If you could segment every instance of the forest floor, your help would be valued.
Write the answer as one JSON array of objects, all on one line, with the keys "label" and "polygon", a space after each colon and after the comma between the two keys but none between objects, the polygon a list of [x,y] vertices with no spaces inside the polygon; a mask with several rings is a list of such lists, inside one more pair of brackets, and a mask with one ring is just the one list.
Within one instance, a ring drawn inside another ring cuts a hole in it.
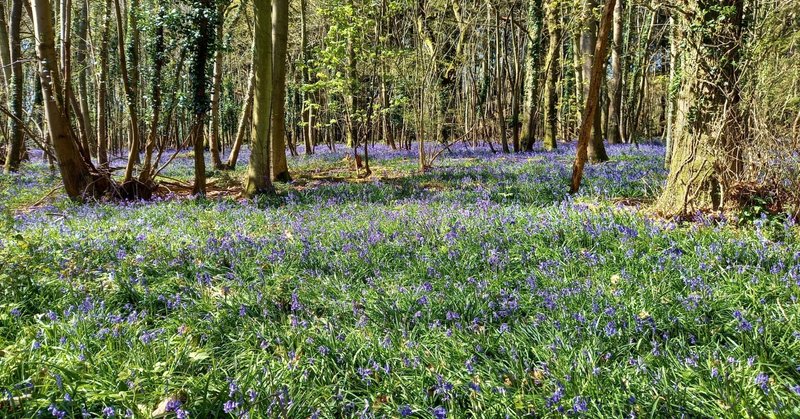
[{"label": "forest floor", "polygon": [[[800,233],[791,219],[773,215],[743,223],[701,217],[687,225],[656,219],[639,210],[660,193],[665,177],[662,146],[610,146],[611,162],[587,168],[583,192],[574,198],[566,194],[574,149],[508,156],[460,147],[440,157],[434,170],[417,175],[415,153],[380,149],[370,156],[374,178],[359,180],[342,150],[288,160],[296,181],[278,187],[279,196],[249,201],[235,198],[244,167],[231,174],[210,172],[215,199],[190,200],[177,189],[153,202],[74,204],[63,198],[57,178],[41,163],[28,164],[20,175],[0,175],[0,397],[0,416],[152,416],[355,417],[682,416],[693,417],[800,416]],[[191,159],[183,155],[163,173],[175,186],[191,181]]]}]

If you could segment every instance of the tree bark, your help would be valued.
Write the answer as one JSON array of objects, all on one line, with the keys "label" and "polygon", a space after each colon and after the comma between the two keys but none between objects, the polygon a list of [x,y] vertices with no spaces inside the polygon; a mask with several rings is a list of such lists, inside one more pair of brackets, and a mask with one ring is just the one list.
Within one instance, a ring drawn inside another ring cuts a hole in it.
[{"label": "tree bark", "polygon": [[272,161],[271,168],[274,181],[285,182],[291,180],[286,159],[286,144],[285,140],[286,134],[285,119],[286,81],[286,63],[288,43],[288,11],[289,7],[288,0],[273,0],[273,26],[272,30],[273,44],[273,71],[271,147]]},{"label": "tree bark", "polygon": [[623,69],[622,65],[623,39],[623,22],[624,0],[618,0],[614,12],[614,23],[611,64],[612,72],[610,87],[608,114],[608,140],[610,144],[618,144],[622,143],[622,138],[620,130],[621,110],[623,86]]},{"label": "tree bark", "polygon": [[237,162],[239,153],[243,144],[245,135],[251,124],[248,124],[252,119],[254,95],[254,72],[253,74],[252,64],[251,67],[248,78],[247,92],[242,111],[239,121],[235,140],[225,166],[226,170],[234,170]]},{"label": "tree bark", "polygon": [[191,132],[193,140],[194,164],[194,174],[195,180],[193,190],[194,195],[202,197],[206,196],[206,176],[205,172],[204,131],[209,105],[206,68],[208,61],[211,43],[213,35],[211,18],[213,13],[213,0],[200,0],[197,7],[194,11],[193,21],[196,32],[193,47],[193,58],[190,71],[192,83],[193,101],[193,126]]},{"label": "tree bark", "polygon": [[678,96],[673,133],[674,145],[667,184],[655,207],[665,216],[688,216],[700,211],[719,210],[731,203],[728,191],[743,170],[741,151],[743,142],[749,141],[744,119],[739,109],[741,69],[737,66],[740,61],[744,11],[744,0],[725,0],[717,2],[693,0],[686,5],[694,19],[690,20],[684,15],[677,16],[679,34],[686,48],[682,49],[681,66],[682,81]]},{"label": "tree bark", "polygon": [[9,81],[9,95],[10,109],[15,118],[11,118],[10,133],[10,142],[5,160],[5,173],[18,171],[23,149],[25,130],[21,122],[24,118],[23,107],[23,91],[24,75],[23,71],[20,38],[20,33],[22,14],[22,0],[12,0],[8,34],[9,46],[10,69],[11,77]]},{"label": "tree bark", "polygon": [[270,158],[270,147],[272,91],[273,84],[272,79],[272,8],[268,2],[256,1],[254,5],[255,15],[255,42],[253,56],[254,80],[253,130],[252,149],[244,192],[246,196],[252,197],[258,194],[273,193],[274,189],[271,181]]},{"label": "tree bark", "polygon": [[56,64],[55,36],[52,22],[52,12],[49,0],[31,0],[35,36],[37,40],[37,52],[47,125],[54,149],[65,190],[68,196],[74,200],[81,200],[88,196],[96,196],[106,191],[109,186],[108,179],[102,176],[97,176],[92,173],[93,169],[89,163],[85,162],[80,152],[77,139],[73,137],[66,115],[68,111],[67,104],[63,95],[62,85],[59,72]]},{"label": "tree bark", "polygon": [[557,148],[557,136],[558,114],[557,108],[558,102],[558,90],[557,86],[558,72],[560,65],[559,61],[561,42],[561,34],[560,21],[558,11],[558,2],[553,0],[548,0],[545,6],[547,28],[549,36],[547,57],[545,61],[545,74],[544,113],[543,117],[544,121],[544,136],[543,141],[545,149],[549,150],[553,150]]},{"label": "tree bark", "polygon": [[[588,100],[591,80],[595,66],[593,58],[597,43],[597,21],[594,15],[594,10],[598,4],[598,0],[586,0],[584,12],[585,26],[580,39],[581,54],[583,91],[583,98]],[[600,112],[595,112],[592,114],[593,120],[592,133],[588,148],[588,157],[590,162],[594,163],[607,161],[608,157],[604,146],[602,134],[602,120]],[[605,60],[605,54],[601,59]]]},{"label": "tree bark", "polygon": [[524,105],[522,123],[521,143],[526,151],[532,151],[535,142],[536,126],[536,114],[541,96],[538,92],[541,57],[543,24],[542,7],[542,0],[529,0],[528,13],[528,42],[525,66],[524,97]]},{"label": "tree bark", "polygon": [[216,40],[216,46],[214,58],[214,62],[213,85],[211,103],[211,123],[209,147],[210,151],[212,164],[215,170],[219,170],[223,167],[220,155],[220,108],[222,89],[223,51],[222,46],[224,39],[224,17],[227,3],[219,2],[217,8],[217,20],[215,28]]},{"label": "tree bark", "polygon": [[570,191],[573,195],[579,191],[584,167],[588,157],[588,149],[590,145],[592,133],[598,113],[600,89],[602,81],[605,77],[605,66],[608,38],[610,32],[616,0],[607,0],[601,22],[599,37],[596,42],[590,75],[590,81],[587,93],[586,104],[577,147],[577,156],[574,164]]},{"label": "tree bark", "polygon": [[111,0],[106,0],[102,20],[102,29],[101,42],[99,50],[99,64],[100,72],[98,76],[97,87],[97,143],[98,147],[97,151],[99,164],[101,168],[105,169],[109,168],[109,158],[108,153],[110,141],[108,131],[108,94],[109,72],[110,24]]},{"label": "tree bark", "polygon": [[119,0],[115,0],[115,11],[118,33],[118,49],[120,61],[120,67],[125,93],[127,107],[129,112],[130,132],[131,137],[130,142],[130,147],[124,177],[123,184],[129,182],[133,179],[133,173],[140,147],[138,118],[136,106],[136,94],[128,71],[123,36],[124,31],[121,8]]}]

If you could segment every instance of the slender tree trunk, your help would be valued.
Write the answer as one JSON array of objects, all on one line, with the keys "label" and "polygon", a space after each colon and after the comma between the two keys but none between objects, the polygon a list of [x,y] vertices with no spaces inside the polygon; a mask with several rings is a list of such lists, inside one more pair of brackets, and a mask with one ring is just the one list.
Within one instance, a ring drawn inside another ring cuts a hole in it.
[{"label": "slender tree trunk", "polygon": [[110,0],[106,0],[102,18],[102,29],[101,42],[99,50],[99,64],[100,72],[98,76],[97,87],[97,141],[98,147],[97,151],[99,164],[102,169],[109,169],[109,144],[110,140],[108,130],[108,96],[109,74],[110,22],[110,17],[112,4]]},{"label": "slender tree trunk", "polygon": [[272,71],[272,8],[268,2],[256,1],[254,5],[255,13],[255,42],[253,56],[254,80],[253,131],[252,149],[244,192],[246,196],[251,197],[257,194],[270,193],[274,191],[271,179],[270,160],[270,146],[272,91],[273,82]]},{"label": "slender tree trunk", "polygon": [[24,136],[24,126],[19,122],[24,120],[23,105],[23,92],[24,74],[22,66],[22,60],[20,38],[20,32],[22,16],[22,0],[12,0],[8,34],[9,46],[10,71],[11,75],[9,86],[9,99],[11,112],[15,117],[11,119],[10,132],[10,142],[5,159],[5,173],[18,171],[23,148]]},{"label": "slender tree trunk", "polygon": [[608,141],[612,144],[618,144],[622,143],[622,139],[620,128],[623,82],[623,69],[622,65],[623,41],[623,26],[624,0],[618,0],[615,8],[611,64],[612,68],[612,75],[609,92],[609,96],[608,119],[609,123],[608,130]]},{"label": "slender tree trunk", "polygon": [[212,164],[215,170],[219,170],[223,167],[220,155],[220,108],[222,89],[223,53],[222,45],[224,40],[224,24],[225,12],[228,2],[219,2],[217,8],[217,20],[215,29],[216,39],[216,48],[214,58],[214,62],[213,85],[211,101],[211,125],[209,146]]},{"label": "slender tree trunk", "polygon": [[[581,46],[583,85],[583,99],[588,98],[592,74],[594,68],[593,61],[593,57],[597,40],[597,21],[594,15],[594,10],[597,6],[599,0],[586,0],[584,14],[586,21],[584,29],[581,35]],[[593,163],[608,161],[608,157],[604,146],[602,134],[602,118],[600,112],[593,112],[593,126],[591,139],[589,143],[588,152],[589,161]],[[601,57],[605,61],[605,56]]]},{"label": "slender tree trunk", "polygon": [[142,183],[147,184],[153,182],[154,170],[152,160],[158,137],[162,99],[162,91],[161,87],[162,77],[162,72],[165,60],[165,55],[164,51],[165,47],[164,28],[165,11],[164,6],[159,6],[158,18],[155,30],[155,42],[152,50],[151,59],[153,64],[153,68],[151,82],[151,97],[153,113],[150,129],[145,147],[145,158],[139,180]]},{"label": "slender tree trunk", "polygon": [[285,103],[286,97],[286,65],[288,41],[288,14],[289,4],[288,0],[273,0],[273,26],[272,30],[273,44],[273,77],[271,147],[272,161],[271,167],[274,181],[285,182],[291,180],[287,164],[286,153]]},{"label": "slender tree trunk", "polygon": [[680,86],[679,72],[680,64],[680,57],[678,51],[678,30],[675,17],[671,15],[670,20],[670,71],[669,75],[670,79],[667,95],[667,102],[666,130],[665,134],[666,144],[665,167],[669,168],[672,160],[673,140],[673,134],[677,103],[677,93],[676,89]]},{"label": "slender tree trunk", "polygon": [[194,12],[193,21],[196,32],[193,48],[193,57],[190,71],[193,96],[193,125],[191,133],[193,139],[194,167],[195,180],[193,194],[203,197],[206,195],[206,176],[205,172],[204,131],[209,105],[206,68],[210,54],[211,40],[213,38],[212,19],[214,0],[200,0]]},{"label": "slender tree trunk", "polygon": [[608,0],[604,8],[601,25],[592,60],[592,70],[589,75],[590,81],[586,99],[586,104],[577,147],[577,156],[574,164],[570,191],[573,195],[578,192],[582,179],[584,166],[588,157],[588,150],[590,146],[593,127],[599,107],[599,98],[602,81],[605,77],[605,61],[608,39],[612,24],[616,0]]},{"label": "slender tree trunk", "polygon": [[[129,112],[136,113],[137,117],[131,119],[129,138],[129,146],[136,149],[135,153],[128,155],[132,156],[135,164],[139,164],[139,151],[142,146],[141,139],[143,130],[139,125],[139,117],[138,119],[140,95],[139,86],[140,73],[139,68],[139,53],[142,35],[139,26],[139,0],[131,0],[127,11],[128,17],[128,59],[127,63],[128,77],[131,92],[128,99],[131,103]],[[123,32],[120,30],[120,37]]]},{"label": "slender tree trunk", "polygon": [[248,78],[247,92],[239,122],[234,143],[231,148],[231,151],[228,159],[225,165],[227,170],[234,170],[237,162],[239,153],[250,124],[247,124],[252,121],[254,89],[254,75],[252,65],[251,67]]},{"label": "slender tree trunk", "polygon": [[120,61],[120,69],[122,77],[128,111],[129,112],[130,132],[131,137],[130,142],[130,148],[124,176],[123,184],[129,182],[133,179],[133,173],[140,147],[138,118],[136,106],[136,95],[127,66],[127,60],[125,54],[125,47],[123,39],[124,28],[123,24],[121,7],[119,0],[115,0],[115,9],[118,34],[118,49]]},{"label": "slender tree trunk", "polygon": [[546,20],[549,37],[548,44],[548,50],[545,62],[545,94],[544,113],[543,117],[544,121],[544,147],[548,150],[553,150],[557,148],[558,102],[558,89],[557,85],[561,42],[561,35],[558,2],[553,0],[548,0],[545,4]]},{"label": "slender tree trunk", "polygon": [[[3,87],[9,90],[9,85],[12,77],[11,72],[11,66],[10,45],[12,39],[8,31],[10,29],[10,25],[6,20],[6,1],[0,3],[0,67],[2,67]],[[9,0],[9,3],[13,10],[13,0]]]},{"label": "slender tree trunk", "polygon": [[84,140],[86,150],[96,151],[96,143],[94,140],[94,133],[91,129],[91,112],[89,106],[88,83],[87,77],[89,65],[87,58],[88,45],[89,13],[89,6],[88,1],[82,0],[80,3],[80,15],[78,35],[78,45],[76,53],[76,63],[80,70],[78,77],[78,90],[80,111],[83,121],[83,125],[87,127]]}]

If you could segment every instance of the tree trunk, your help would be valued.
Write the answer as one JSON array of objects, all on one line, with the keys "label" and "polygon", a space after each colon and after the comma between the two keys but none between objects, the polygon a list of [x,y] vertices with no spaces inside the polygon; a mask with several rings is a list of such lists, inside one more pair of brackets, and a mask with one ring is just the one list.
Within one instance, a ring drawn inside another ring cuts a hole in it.
[{"label": "tree trunk", "polygon": [[288,41],[288,0],[273,0],[273,26],[272,30],[273,44],[273,65],[272,112],[271,145],[272,162],[271,166],[273,181],[286,182],[292,179],[289,174],[286,156],[285,131],[286,64]]},{"label": "tree trunk", "polygon": [[105,7],[102,18],[102,27],[101,44],[99,50],[99,64],[100,72],[97,83],[97,143],[98,147],[97,151],[99,166],[104,169],[109,169],[109,158],[108,153],[110,140],[108,130],[108,107],[109,61],[111,0],[105,0]]},{"label": "tree trunk", "polygon": [[611,64],[612,68],[612,76],[610,85],[608,115],[608,141],[612,144],[618,144],[622,143],[620,128],[623,81],[622,52],[623,54],[623,22],[624,0],[618,0],[615,8]]},{"label": "tree trunk", "polygon": [[268,2],[256,1],[254,5],[255,15],[255,42],[253,56],[254,82],[253,127],[252,149],[244,192],[246,196],[251,197],[257,194],[272,193],[274,189],[271,181],[270,158],[270,147],[272,91],[273,84],[272,79],[272,8]]},{"label": "tree trunk", "polygon": [[522,123],[521,143],[526,151],[532,151],[535,142],[536,124],[536,112],[538,108],[540,95],[538,92],[539,74],[541,62],[542,24],[542,0],[529,0],[528,15],[528,42],[525,66],[524,97],[524,105]]},{"label": "tree trunk", "polygon": [[667,108],[665,138],[666,142],[665,167],[669,168],[671,163],[673,146],[673,134],[677,102],[676,104],[677,94],[675,90],[680,84],[679,67],[680,69],[680,59],[678,51],[678,30],[675,17],[671,15],[670,20],[670,60],[669,87],[667,93]]},{"label": "tree trunk", "polygon": [[224,40],[224,25],[225,11],[227,7],[227,2],[219,2],[217,8],[217,20],[215,29],[216,39],[216,46],[214,60],[213,85],[211,103],[211,123],[209,147],[210,151],[212,164],[215,170],[220,170],[222,166],[220,154],[220,108],[222,89],[223,53],[222,45]]},{"label": "tree trunk", "polygon": [[140,144],[139,137],[139,133],[138,118],[136,106],[136,95],[127,66],[127,60],[125,54],[125,48],[123,38],[124,31],[121,8],[119,0],[115,0],[115,10],[118,33],[118,49],[120,61],[120,67],[125,93],[127,107],[129,112],[130,132],[131,137],[130,142],[130,147],[124,177],[123,184],[130,182],[133,178],[134,167],[137,162]]},{"label": "tree trunk", "polygon": [[[588,99],[592,75],[594,68],[594,61],[593,57],[597,43],[597,21],[594,15],[594,10],[598,4],[598,0],[586,0],[584,12],[585,26],[580,39],[581,54],[583,91],[583,98]],[[607,161],[608,157],[604,146],[602,134],[602,118],[600,112],[593,112],[593,120],[592,133],[588,148],[588,157],[590,162],[594,163]],[[605,54],[601,59],[605,62]]]},{"label": "tree trunk", "polygon": [[152,50],[151,57],[153,68],[151,82],[151,97],[153,113],[150,129],[145,147],[145,158],[139,180],[141,183],[148,184],[153,181],[154,171],[152,159],[157,140],[162,102],[162,91],[161,87],[163,66],[166,58],[164,51],[165,47],[164,26],[165,10],[163,6],[159,6],[158,17],[155,30],[155,42]]},{"label": "tree trunk", "polygon": [[24,121],[23,104],[23,91],[24,75],[22,65],[22,59],[20,39],[20,32],[22,16],[22,0],[12,0],[8,34],[11,75],[9,82],[9,99],[11,112],[15,117],[11,119],[10,132],[10,142],[5,160],[5,173],[18,171],[24,143],[24,127],[20,121]]},{"label": "tree trunk", "polygon": [[96,150],[96,145],[94,139],[94,132],[90,129],[91,125],[91,112],[89,107],[88,84],[87,77],[89,65],[87,58],[88,45],[89,15],[89,6],[87,1],[81,1],[81,6],[78,34],[79,39],[76,54],[76,62],[80,71],[78,75],[78,89],[80,113],[83,120],[83,125],[87,127],[84,142],[86,145],[86,149],[92,151]]},{"label": "tree trunk", "polygon": [[684,47],[681,62],[681,88],[678,96],[673,133],[673,148],[669,174],[666,187],[657,203],[657,208],[665,215],[687,216],[701,211],[722,209],[730,200],[727,191],[743,170],[741,145],[749,139],[742,124],[746,123],[739,110],[740,94],[739,78],[742,72],[739,67],[743,26],[744,0],[703,1],[691,0],[687,8],[695,18],[690,22],[684,14],[676,18]]},{"label": "tree trunk", "polygon": [[544,137],[543,141],[545,149],[550,150],[556,149],[557,145],[557,136],[558,114],[557,108],[558,102],[558,89],[557,85],[558,73],[560,66],[559,60],[561,43],[561,31],[558,7],[558,3],[552,0],[548,0],[545,4],[546,20],[549,37],[547,57],[545,61],[545,76],[544,113],[543,117],[544,121]]},{"label": "tree trunk", "polygon": [[213,14],[213,0],[200,0],[194,12],[193,21],[196,32],[193,47],[193,58],[190,72],[192,84],[193,100],[193,126],[191,132],[193,140],[194,164],[194,175],[195,179],[193,193],[198,196],[204,197],[206,193],[205,157],[204,152],[204,128],[209,106],[209,101],[207,87],[207,76],[206,71],[213,34],[211,18]]},{"label": "tree trunk", "polygon": [[228,159],[225,165],[226,170],[234,170],[237,162],[239,153],[243,143],[246,134],[251,122],[252,118],[254,95],[254,75],[252,65],[251,67],[248,78],[247,92],[242,111],[239,121],[235,139]]},{"label": "tree trunk", "polygon": [[66,115],[68,111],[67,104],[64,97],[59,73],[56,63],[55,37],[52,22],[52,12],[49,0],[31,0],[35,36],[38,42],[37,47],[37,56],[39,63],[39,74],[41,81],[45,113],[50,137],[52,141],[62,179],[67,195],[74,200],[81,200],[88,196],[97,196],[106,191],[109,185],[107,177],[95,176],[92,172],[93,168],[85,162],[80,152],[78,142],[73,136]]},{"label": "tree trunk", "polygon": [[608,0],[605,6],[601,23],[599,38],[596,43],[592,60],[591,71],[589,75],[590,81],[587,93],[584,115],[581,125],[581,129],[577,147],[577,156],[574,164],[570,191],[573,195],[578,192],[583,174],[583,169],[588,157],[591,141],[592,131],[598,129],[594,127],[599,106],[599,98],[602,81],[605,77],[605,61],[608,39],[611,28],[616,0]]}]

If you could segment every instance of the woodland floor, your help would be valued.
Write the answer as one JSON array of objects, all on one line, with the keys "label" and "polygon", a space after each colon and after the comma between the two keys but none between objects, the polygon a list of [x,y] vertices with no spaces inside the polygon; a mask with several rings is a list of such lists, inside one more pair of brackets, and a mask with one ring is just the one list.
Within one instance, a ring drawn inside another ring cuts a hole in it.
[{"label": "woodland floor", "polygon": [[156,202],[74,204],[63,198],[57,179],[43,163],[28,163],[21,174],[0,176],[0,393],[0,417],[102,416],[263,417],[416,417],[629,416],[689,417],[800,416],[800,232],[791,219],[775,216],[739,222],[699,218],[688,225],[650,218],[642,208],[659,193],[665,180],[662,146],[610,146],[611,162],[587,168],[583,192],[570,199],[566,192],[574,149],[507,156],[459,146],[442,154],[431,172],[416,174],[416,153],[379,149],[371,153],[373,178],[359,180],[346,157],[348,149],[289,159],[295,182],[278,186],[279,196],[247,202],[236,197],[244,167],[233,173],[211,172],[211,200],[187,200],[184,185],[191,181],[191,158],[183,154],[164,172],[165,188]]}]

